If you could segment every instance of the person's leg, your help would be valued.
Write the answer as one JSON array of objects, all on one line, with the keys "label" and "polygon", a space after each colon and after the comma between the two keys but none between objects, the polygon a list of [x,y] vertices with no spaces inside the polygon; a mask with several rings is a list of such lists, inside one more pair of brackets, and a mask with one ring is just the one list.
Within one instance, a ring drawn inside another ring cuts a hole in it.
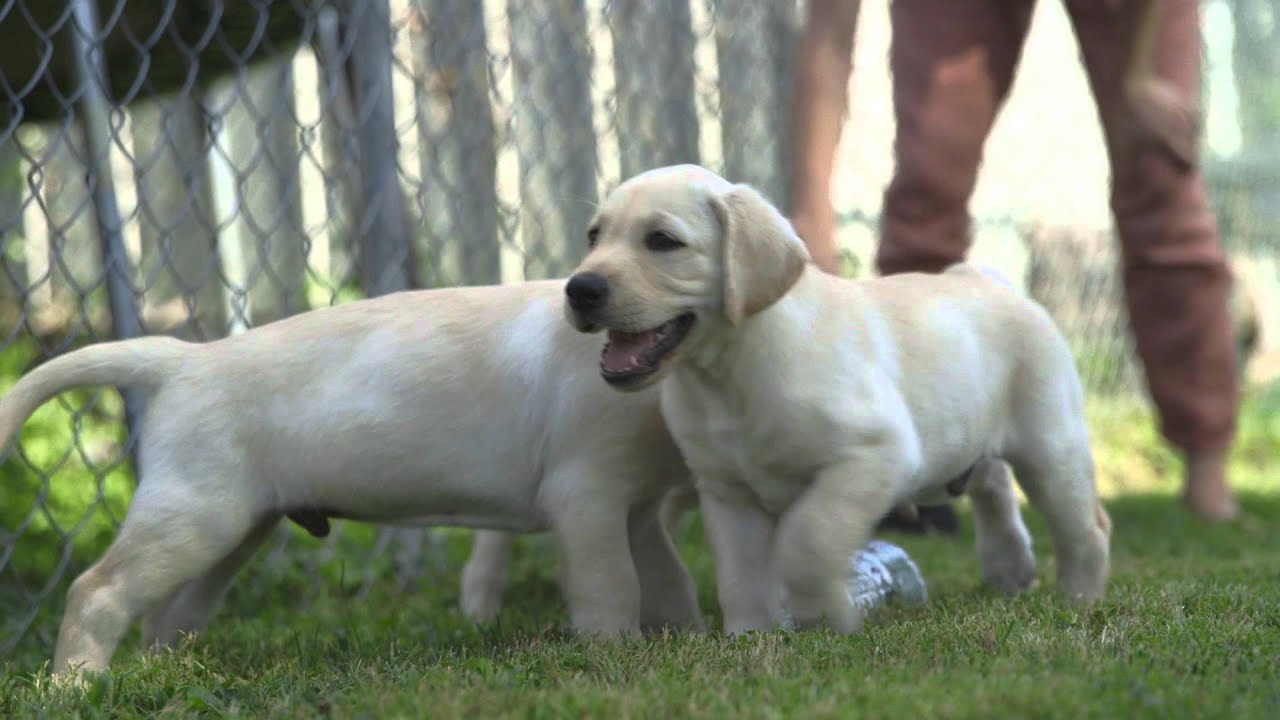
[{"label": "person's leg", "polygon": [[[796,93],[791,112],[793,190],[791,223],[807,247],[816,265],[825,272],[838,274],[840,252],[836,241],[835,214],[831,202],[831,183],[836,154],[848,104],[847,89],[852,66],[853,42],[861,0],[813,0],[808,3],[805,24],[799,43],[794,78]],[[955,534],[955,518],[949,507],[944,507],[934,516],[925,508],[903,505],[887,515],[879,528],[924,534],[931,521],[944,533]]]},{"label": "person's leg", "polygon": [[[1126,101],[1125,78],[1133,19],[1103,0],[1071,0],[1068,4],[1106,136],[1112,172],[1111,204],[1121,242],[1125,295],[1137,350],[1144,364],[1149,388],[1166,438],[1183,453],[1186,464],[1185,500],[1193,511],[1207,519],[1227,519],[1238,511],[1225,475],[1226,453],[1233,439],[1239,395],[1235,347],[1229,309],[1231,276],[1195,156],[1187,157],[1197,138],[1172,136],[1176,132],[1196,133],[1195,123],[1160,124],[1155,113]],[[1200,45],[1198,7],[1196,0],[1166,0],[1152,28],[1149,68],[1185,106],[1198,107]]]},{"label": "person's leg", "polygon": [[895,140],[896,168],[883,202],[882,232],[875,265],[882,274],[916,271],[937,272],[964,258],[970,244],[968,204],[976,181],[986,139],[1012,83],[1033,10],[1030,0],[915,0],[890,4],[892,39],[890,54],[897,130]]},{"label": "person's leg", "polygon": [[[985,143],[999,108],[1010,90],[1034,6],[1030,1],[958,0],[917,0],[890,4],[892,38],[890,58],[897,129],[895,140],[896,168],[883,202],[881,238],[875,261],[881,275],[915,271],[937,272],[964,258],[970,245],[968,203],[975,185]],[[884,525],[908,532],[923,532],[929,524],[946,534],[955,534],[958,523],[951,505],[919,507],[917,517],[890,516]]]},{"label": "person's leg", "polygon": [[791,106],[793,195],[792,202],[792,223],[819,268],[830,273],[837,272],[839,255],[835,237],[835,219],[830,197],[834,162],[848,103],[847,88],[852,67],[852,51],[860,0],[809,0],[805,25],[800,38],[794,79],[796,96]]}]

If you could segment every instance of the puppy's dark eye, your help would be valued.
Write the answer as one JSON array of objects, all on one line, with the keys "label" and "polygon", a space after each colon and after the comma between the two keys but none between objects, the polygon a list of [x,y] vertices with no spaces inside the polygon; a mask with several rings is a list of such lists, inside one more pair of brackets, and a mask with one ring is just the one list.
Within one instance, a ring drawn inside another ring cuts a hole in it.
[{"label": "puppy's dark eye", "polygon": [[594,248],[597,243],[599,234],[599,227],[591,227],[587,233],[587,243],[589,248]]},{"label": "puppy's dark eye", "polygon": [[645,236],[644,243],[649,250],[657,252],[667,252],[686,247],[686,243],[679,240],[667,233],[660,231],[654,231]]}]

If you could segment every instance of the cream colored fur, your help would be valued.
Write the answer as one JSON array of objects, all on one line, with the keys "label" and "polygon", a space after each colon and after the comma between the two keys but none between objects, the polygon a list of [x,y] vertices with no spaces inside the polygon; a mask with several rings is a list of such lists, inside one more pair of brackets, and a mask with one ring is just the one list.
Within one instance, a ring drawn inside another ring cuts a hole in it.
[{"label": "cream colored fur", "polygon": [[197,345],[159,337],[95,345],[55,358],[27,374],[0,403],[0,437],[11,438],[38,404],[71,386],[106,384],[136,387],[150,396],[138,443],[140,484],[117,537],[103,557],[72,584],[57,644],[54,669],[104,670],[130,622],[143,615],[146,642],[170,642],[178,632],[201,628],[233,575],[287,511],[309,508],[360,520],[457,525],[485,529],[465,576],[464,606],[474,618],[492,614],[501,590],[510,532],[555,531],[572,625],[583,634],[613,636],[637,632],[643,624],[701,628],[694,586],[662,526],[659,503],[670,489],[689,485],[688,471],[660,419],[657,391],[622,397],[599,382],[594,364],[601,342],[570,330],[559,314],[564,282],[546,281],[507,286],[406,292],[305,313],[223,340]]},{"label": "cream colored fur", "polygon": [[[1008,593],[1024,590],[1035,581],[1034,557],[1012,485],[1010,467],[1030,501],[1051,527],[1060,589],[1074,599],[1093,600],[1104,595],[1109,569],[1109,523],[1097,497],[1080,383],[1067,344],[1042,307],[965,264],[938,275],[911,274],[861,281],[845,280],[817,271],[788,222],[757,192],[693,165],[650,170],[622,184],[602,205],[594,222],[596,244],[577,270],[606,279],[608,301],[596,309],[565,309],[578,329],[642,333],[690,311],[697,319],[681,344],[638,389],[661,386],[663,415],[697,480],[704,523],[715,555],[718,591],[728,633],[775,627],[782,602],[802,627],[825,620],[841,633],[857,630],[863,618],[845,597],[844,578],[849,558],[868,540],[878,519],[896,503],[938,501],[945,483],[972,467],[970,486],[983,577]],[[655,251],[644,239],[657,230],[686,246]]]}]

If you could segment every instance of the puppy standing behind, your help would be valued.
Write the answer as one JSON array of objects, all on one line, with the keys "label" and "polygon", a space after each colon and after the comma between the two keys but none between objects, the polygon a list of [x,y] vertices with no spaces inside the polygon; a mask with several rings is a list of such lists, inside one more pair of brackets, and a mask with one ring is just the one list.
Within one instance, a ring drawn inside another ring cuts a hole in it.
[{"label": "puppy standing behind", "polygon": [[642,624],[701,628],[694,585],[659,521],[659,504],[669,489],[689,484],[689,474],[660,417],[657,391],[624,399],[597,381],[594,359],[601,344],[568,328],[559,312],[564,282],[548,281],[516,285],[405,292],[305,313],[218,341],[196,345],[159,337],[94,345],[53,359],[24,376],[0,403],[0,437],[9,439],[38,405],[68,387],[99,383],[149,390],[147,414],[139,429],[139,486],[117,537],[103,557],[72,584],[57,643],[54,670],[104,670],[130,622],[144,613],[144,642],[169,643],[178,633],[202,627],[229,581],[285,513],[379,521],[409,520],[517,532],[553,529],[559,541],[565,593],[573,627],[586,634],[616,635],[636,632]]},{"label": "puppy standing behind", "polygon": [[[608,343],[599,363],[604,380],[619,390],[640,391],[662,380],[662,412],[697,480],[701,509],[716,561],[718,592],[728,633],[774,627],[781,599],[801,626],[824,619],[842,633],[858,629],[862,618],[846,597],[842,581],[848,558],[868,540],[877,520],[897,502],[938,502],[948,482],[967,473],[985,581],[1011,593],[1034,583],[1034,559],[1005,461],[1051,530],[1061,591],[1088,601],[1103,596],[1109,573],[1109,521],[1097,498],[1079,380],[1066,342],[1041,307],[965,265],[938,275],[900,275],[858,282],[818,272],[788,222],[754,190],[692,165],[649,171],[622,184],[603,204],[588,231],[592,248],[566,286],[568,318],[580,331],[608,330]],[[785,598],[777,598],[771,576],[781,580]]]}]

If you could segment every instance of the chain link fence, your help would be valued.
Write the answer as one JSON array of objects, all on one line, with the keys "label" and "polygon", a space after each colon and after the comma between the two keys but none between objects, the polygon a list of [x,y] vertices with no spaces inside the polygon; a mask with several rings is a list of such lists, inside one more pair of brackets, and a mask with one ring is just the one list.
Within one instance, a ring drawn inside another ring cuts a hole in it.
[{"label": "chain link fence", "polygon": [[[793,0],[247,0],[68,0],[12,0],[0,4],[0,357],[6,383],[50,357],[99,339],[157,333],[204,341],[316,307],[409,288],[564,276],[582,251],[582,230],[598,198],[621,179],[656,165],[695,161],[759,188],[783,206],[788,196],[786,128],[793,49],[802,8]],[[1086,381],[1096,392],[1139,392],[1117,297],[1097,124],[1044,110],[1045,101],[1062,102],[1060,86],[1035,81],[1074,59],[1028,53],[1019,86],[996,133],[975,205],[975,254],[1007,270],[1052,309],[1079,350]],[[64,586],[108,543],[133,491],[129,427],[138,414],[137,399],[101,388],[65,394],[35,414],[0,470],[0,658],[24,643],[49,647]],[[1277,231],[1280,222],[1280,0],[1230,0],[1206,12],[1210,101],[1230,95],[1236,145],[1210,152],[1210,177],[1227,240],[1249,280],[1247,297],[1275,314]],[[865,2],[859,28],[853,115],[841,154],[842,239],[865,272],[890,167],[885,7]],[[324,542],[285,526],[251,572],[335,580],[359,592],[388,579],[406,584],[443,568],[433,532],[339,523]],[[1040,104],[1038,124],[1061,123],[1072,160],[1047,179],[1001,159],[1050,150],[1017,120],[1017,108]],[[992,190],[1060,184],[1050,205],[1076,217],[1070,188],[1081,188],[1094,222],[1065,222],[1023,197]],[[1029,48],[1068,34],[1056,3],[1041,3]],[[1259,311],[1257,324],[1275,327],[1275,317]]]}]

